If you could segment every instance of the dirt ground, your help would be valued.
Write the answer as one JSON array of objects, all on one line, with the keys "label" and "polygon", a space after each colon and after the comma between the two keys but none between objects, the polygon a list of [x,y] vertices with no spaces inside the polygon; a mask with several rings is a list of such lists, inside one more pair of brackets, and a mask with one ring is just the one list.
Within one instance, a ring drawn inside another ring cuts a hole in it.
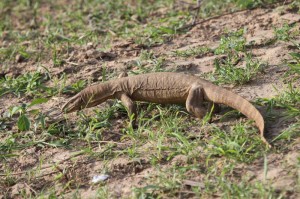
[{"label": "dirt ground", "polygon": [[[251,51],[257,60],[267,63],[267,68],[252,81],[244,85],[238,86],[225,86],[250,101],[254,101],[258,98],[271,98],[287,88],[286,79],[291,78],[283,76],[288,69],[286,61],[291,59],[290,54],[292,43],[279,41],[268,44],[275,36],[273,27],[281,27],[285,24],[295,24],[294,29],[300,31],[300,15],[284,6],[267,8],[259,8],[251,10],[240,11],[211,19],[203,22],[199,19],[198,23],[185,33],[174,36],[168,42],[145,49],[152,51],[156,57],[165,57],[165,69],[194,74],[200,76],[214,70],[214,59],[221,56],[208,53],[198,57],[182,57],[174,56],[174,50],[184,50],[200,46],[208,46],[212,48],[218,46],[221,36],[227,31],[234,31],[242,28],[246,30],[245,35],[247,43],[251,44]],[[147,176],[156,174],[156,170],[146,158],[134,161],[125,155],[114,158],[111,162],[96,161],[85,155],[75,155],[76,149],[70,149],[55,147],[50,148],[46,147],[33,146],[19,151],[19,157],[7,160],[6,165],[10,165],[14,178],[31,178],[26,171],[38,167],[39,177],[31,180],[31,184],[27,184],[25,180],[21,180],[12,186],[6,185],[1,188],[0,198],[21,198],[27,195],[45,192],[53,180],[55,172],[53,168],[55,164],[58,170],[69,169],[66,177],[66,182],[71,179],[83,185],[66,190],[58,186],[54,188],[57,195],[64,192],[64,198],[72,198],[75,193],[84,198],[93,198],[97,196],[98,187],[90,183],[92,177],[106,168],[110,169],[110,178],[104,182],[112,196],[118,198],[132,197],[132,187],[144,187]],[[106,70],[116,75],[121,72],[127,70],[133,71],[138,69],[134,61],[139,59],[141,51],[146,48],[133,42],[116,38],[107,54],[99,51],[101,47],[90,43],[84,46],[73,46],[65,58],[65,64],[61,67],[54,67],[51,59],[42,61],[42,65],[54,76],[64,73],[67,75],[66,84],[74,83],[80,80],[87,80],[91,83],[102,80],[103,66],[105,66]],[[283,198],[300,198],[299,180],[300,172],[299,167],[300,136],[292,144],[288,143],[280,151],[275,147],[266,157],[268,161],[268,172],[265,180],[264,171],[264,157],[260,158],[249,164],[239,164],[235,171],[236,176],[250,175],[249,183],[256,181],[262,181],[266,180],[271,184],[272,188],[283,194]],[[2,74],[16,77],[20,74],[36,70],[37,66],[35,61],[28,61],[16,60],[12,67],[0,69]],[[275,118],[275,121],[267,120],[267,136],[269,140],[273,138],[289,125],[288,121],[280,122],[280,118]],[[29,101],[26,97],[17,98],[9,94],[0,98],[1,114],[7,112],[10,105],[20,104]],[[70,95],[59,95],[53,97],[46,103],[39,106],[41,110],[45,110],[60,107]],[[111,129],[111,136],[107,135],[105,141],[123,142],[116,137],[122,132],[118,129],[123,126],[122,120],[127,117],[122,117]],[[160,168],[169,168],[173,165],[185,161],[185,156],[181,155],[163,163]],[[69,123],[75,122],[78,116],[74,113],[68,116]],[[0,168],[1,175],[0,179],[5,177],[3,164]],[[203,176],[193,176],[194,181],[201,181]],[[124,141],[120,148],[125,148],[128,143]],[[93,110],[89,109],[84,112],[90,115]],[[96,146],[95,150],[102,151],[101,147]],[[79,167],[73,168],[74,160]],[[265,108],[259,108],[265,113]],[[16,127],[12,126],[12,130],[16,130]],[[186,195],[181,198],[191,197]],[[221,197],[219,194],[214,197]],[[20,190],[24,191],[20,195]]]}]

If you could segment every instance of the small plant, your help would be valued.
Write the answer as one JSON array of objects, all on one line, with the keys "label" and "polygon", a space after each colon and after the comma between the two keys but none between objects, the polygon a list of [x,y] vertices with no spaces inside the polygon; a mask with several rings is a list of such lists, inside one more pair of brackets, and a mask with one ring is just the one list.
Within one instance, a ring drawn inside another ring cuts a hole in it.
[{"label": "small plant", "polygon": [[277,28],[275,26],[274,31],[277,39],[283,41],[291,41],[293,38],[293,34],[291,34],[291,28],[292,30],[293,26],[291,26],[286,23],[282,26],[283,27]]},{"label": "small plant", "polygon": [[279,140],[287,140],[289,141],[298,136],[296,135],[299,134],[300,128],[300,121],[299,121],[295,123],[290,125],[289,127],[284,130],[277,136],[271,141],[273,142]]},{"label": "small plant", "polygon": [[216,0],[212,0],[208,1],[204,1],[201,5],[201,9],[200,14],[205,17],[213,16],[217,15],[221,15],[225,13],[231,12],[235,10],[246,9],[252,9],[258,7],[263,7],[273,3],[278,2],[278,0],[228,0],[224,1]]},{"label": "small plant", "polygon": [[79,113],[80,118],[78,122],[77,128],[77,132],[80,136],[85,137],[86,137],[88,142],[92,140],[98,140],[102,138],[102,137],[101,133],[106,130],[110,128],[112,126],[111,121],[111,119],[113,119],[116,112],[121,113],[125,114],[123,115],[127,115],[126,109],[119,102],[115,102],[111,107],[98,110],[99,109],[94,109],[94,115],[88,117],[82,112]]},{"label": "small plant", "polygon": [[266,6],[264,5],[274,3],[277,1],[275,0],[236,0],[232,1],[235,2],[240,8],[244,8],[245,10],[245,8],[249,9],[254,8],[261,6]]},{"label": "small plant", "polygon": [[230,32],[223,36],[221,38],[219,46],[215,49],[214,53],[218,55],[221,54],[233,54],[239,52],[243,52],[246,50],[245,45],[246,41],[244,37],[243,38],[244,30],[242,29],[239,30],[234,32]]},{"label": "small plant", "polygon": [[287,73],[293,72],[299,74],[300,74],[300,44],[296,41],[295,40],[296,36],[299,36],[299,30],[296,30],[292,31],[292,27],[293,29],[294,25],[288,25],[286,22],[282,27],[278,28],[275,27],[274,29],[276,37],[279,40],[287,42],[291,42],[297,50],[297,51],[289,53],[292,59],[288,61],[288,65],[290,68],[292,70]]},{"label": "small plant", "polygon": [[65,93],[77,93],[81,91],[85,86],[86,88],[87,82],[84,80],[80,80],[76,82],[69,86],[66,86],[63,90],[62,92]]},{"label": "small plant", "polygon": [[57,51],[56,46],[54,46],[53,49],[52,62],[53,60],[53,66],[58,67],[58,66],[62,66],[65,62],[64,60],[60,58]]},{"label": "small plant", "polygon": [[16,45],[16,46],[11,47],[11,46],[6,48],[4,47],[0,48],[0,60],[1,62],[14,61],[20,61],[29,59],[31,55],[26,49],[25,47]]},{"label": "small plant", "polygon": [[[222,36],[219,46],[214,51],[216,55],[223,54],[226,56],[224,57],[215,59],[214,64],[215,70],[213,74],[216,83],[221,84],[235,84],[239,85],[244,84],[250,81],[254,77],[262,70],[264,65],[257,60],[253,59],[251,52],[246,52],[246,41],[244,37],[243,38],[244,30],[242,29],[235,32],[228,33],[226,36]],[[237,66],[241,62],[245,62],[244,66]]]},{"label": "small plant", "polygon": [[[190,18],[189,13],[184,13],[187,15],[183,15],[179,16],[179,12],[178,16],[174,16],[174,17],[170,16],[163,18],[159,19],[159,20],[145,26],[144,28],[140,29],[139,27],[135,28],[134,29],[135,34],[131,35],[133,39],[134,37],[135,43],[145,46],[150,47],[157,44],[161,44],[169,40],[172,36],[173,35],[177,34],[182,27],[187,23]],[[178,18],[180,17],[180,21]]]},{"label": "small plant", "polygon": [[16,78],[5,76],[5,78],[1,79],[0,82],[1,87],[0,90],[0,96],[1,96],[8,93],[12,93],[19,97],[20,95],[24,93],[28,95],[35,95],[39,93],[39,90],[42,90],[42,83],[47,80],[48,80],[48,76],[39,72],[35,72],[31,73],[26,73],[23,75],[21,75]]},{"label": "small plant", "polygon": [[190,48],[186,50],[177,50],[173,52],[176,56],[185,57],[197,57],[202,56],[212,51],[211,49],[205,46],[200,46],[198,47]]},{"label": "small plant", "polygon": [[150,198],[172,198],[176,196],[172,190],[176,190],[180,188],[182,179],[184,179],[184,172],[180,171],[181,170],[175,167],[173,168],[163,170],[161,169],[159,170],[154,174],[148,177],[148,181],[150,181],[150,184],[140,188],[136,188],[134,189],[134,193],[136,198],[143,198],[141,197]]},{"label": "small plant", "polygon": [[226,83],[242,85],[248,82],[254,77],[258,74],[257,73],[263,69],[263,64],[259,63],[257,60],[253,60],[251,55],[250,54],[246,54],[246,56],[245,60],[246,64],[245,67],[237,67],[235,63],[233,62],[237,62],[235,58],[232,59],[229,57],[224,60],[215,59],[215,64],[214,64],[216,69],[214,73],[215,74],[217,78],[216,83],[226,84]]},{"label": "small plant", "polygon": [[139,68],[133,72],[132,70],[131,73],[136,74],[146,73],[155,72],[161,72],[166,70],[162,67],[165,65],[165,58],[163,57],[158,57],[151,51],[142,51],[140,56],[138,60],[136,62],[136,66]]},{"label": "small plant", "polygon": [[275,97],[270,99],[259,99],[260,103],[265,104],[267,105],[269,110],[276,107],[285,109],[285,111],[284,115],[290,118],[292,118],[296,117],[300,115],[300,89],[296,87],[295,88],[291,82],[288,85],[287,89],[283,92],[279,93],[278,96]]},{"label": "small plant", "polygon": [[238,161],[246,162],[250,162],[260,155],[265,150],[261,147],[263,146],[255,130],[246,128],[244,124],[236,124],[230,132],[226,132],[218,128],[213,129],[214,134],[213,138],[208,141],[209,146],[208,151],[209,149],[210,156],[218,155],[219,156],[224,156],[232,158]]},{"label": "small plant", "polygon": [[[293,59],[289,61],[288,66],[290,67],[291,71],[296,73],[300,75],[300,53],[296,52],[291,52],[290,55],[292,58]],[[300,52],[300,44],[297,45],[299,46],[297,46]]]},{"label": "small plant", "polygon": [[[34,100],[28,105],[27,104],[23,104],[20,106],[16,106],[11,108],[9,114],[11,117],[17,113],[19,113],[19,117],[17,123],[18,129],[21,131],[27,131],[30,129],[31,125],[31,123],[29,119],[28,114],[29,113],[34,113],[35,115],[39,114],[39,110],[37,109],[30,110],[28,113],[28,109],[29,108],[33,107],[32,106],[47,102],[48,100],[43,98],[39,98]],[[44,120],[41,122],[44,127]]]},{"label": "small plant", "polygon": [[293,86],[291,82],[288,84],[288,88],[284,91],[280,93],[276,97],[269,99],[261,99],[260,98],[259,103],[266,105],[267,105],[267,109],[270,111],[276,108],[281,108],[284,110],[281,114],[280,116],[284,119],[292,119],[296,121],[293,124],[289,125],[289,127],[282,131],[279,135],[274,138],[273,138],[272,142],[274,142],[278,140],[290,140],[296,136],[298,136],[297,135],[299,131],[299,123],[298,118],[300,115],[300,92],[299,88]]}]

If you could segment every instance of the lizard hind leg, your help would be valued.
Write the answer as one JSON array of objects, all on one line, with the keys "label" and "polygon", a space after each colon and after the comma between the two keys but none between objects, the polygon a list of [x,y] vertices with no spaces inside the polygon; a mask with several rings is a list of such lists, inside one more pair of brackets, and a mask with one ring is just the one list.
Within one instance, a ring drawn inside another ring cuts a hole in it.
[{"label": "lizard hind leg", "polygon": [[198,118],[201,119],[206,115],[207,111],[203,104],[204,100],[204,95],[202,86],[195,84],[194,86],[193,84],[189,91],[186,102],[186,108],[188,112],[194,115]]}]

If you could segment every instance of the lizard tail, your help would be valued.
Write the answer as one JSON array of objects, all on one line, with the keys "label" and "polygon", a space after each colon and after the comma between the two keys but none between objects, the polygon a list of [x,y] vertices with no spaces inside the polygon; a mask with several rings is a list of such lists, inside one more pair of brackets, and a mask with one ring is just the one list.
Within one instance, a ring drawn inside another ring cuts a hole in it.
[{"label": "lizard tail", "polygon": [[264,135],[264,120],[261,114],[250,102],[238,95],[232,92],[220,87],[213,85],[208,89],[204,89],[207,100],[216,103],[224,104],[239,111],[250,119],[254,120],[260,132],[261,139],[268,147],[272,147],[271,146],[265,138]]}]

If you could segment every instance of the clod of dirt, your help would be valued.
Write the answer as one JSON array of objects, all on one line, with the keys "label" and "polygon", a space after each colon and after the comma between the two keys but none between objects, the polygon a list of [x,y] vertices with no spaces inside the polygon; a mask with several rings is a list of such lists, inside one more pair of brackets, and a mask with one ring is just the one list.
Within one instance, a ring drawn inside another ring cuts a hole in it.
[{"label": "clod of dirt", "polygon": [[17,54],[15,58],[16,62],[19,63],[23,62],[27,60],[23,55],[19,54]]},{"label": "clod of dirt", "polygon": [[188,160],[188,157],[184,155],[178,155],[174,157],[171,162],[172,165],[178,165],[182,166],[186,164]]},{"label": "clod of dirt", "polygon": [[112,59],[116,57],[116,55],[112,53],[99,51],[98,50],[94,50],[90,49],[92,50],[88,50],[86,53],[87,58],[102,59],[108,59],[108,60]]},{"label": "clod of dirt", "polygon": [[274,189],[278,190],[293,191],[293,190],[295,186],[295,181],[290,177],[284,177],[279,179],[274,183],[272,184]]},{"label": "clod of dirt", "polygon": [[17,183],[19,184],[15,184],[12,188],[11,186],[11,192],[10,197],[12,198],[16,198],[20,197],[21,199],[21,193],[23,197],[24,195],[23,196],[24,192],[26,196],[30,196],[31,192],[29,187],[25,185],[27,184],[23,183]]},{"label": "clod of dirt", "polygon": [[126,48],[135,43],[133,42],[135,41],[130,40],[128,41],[124,41],[118,42],[113,45],[114,48]]}]

